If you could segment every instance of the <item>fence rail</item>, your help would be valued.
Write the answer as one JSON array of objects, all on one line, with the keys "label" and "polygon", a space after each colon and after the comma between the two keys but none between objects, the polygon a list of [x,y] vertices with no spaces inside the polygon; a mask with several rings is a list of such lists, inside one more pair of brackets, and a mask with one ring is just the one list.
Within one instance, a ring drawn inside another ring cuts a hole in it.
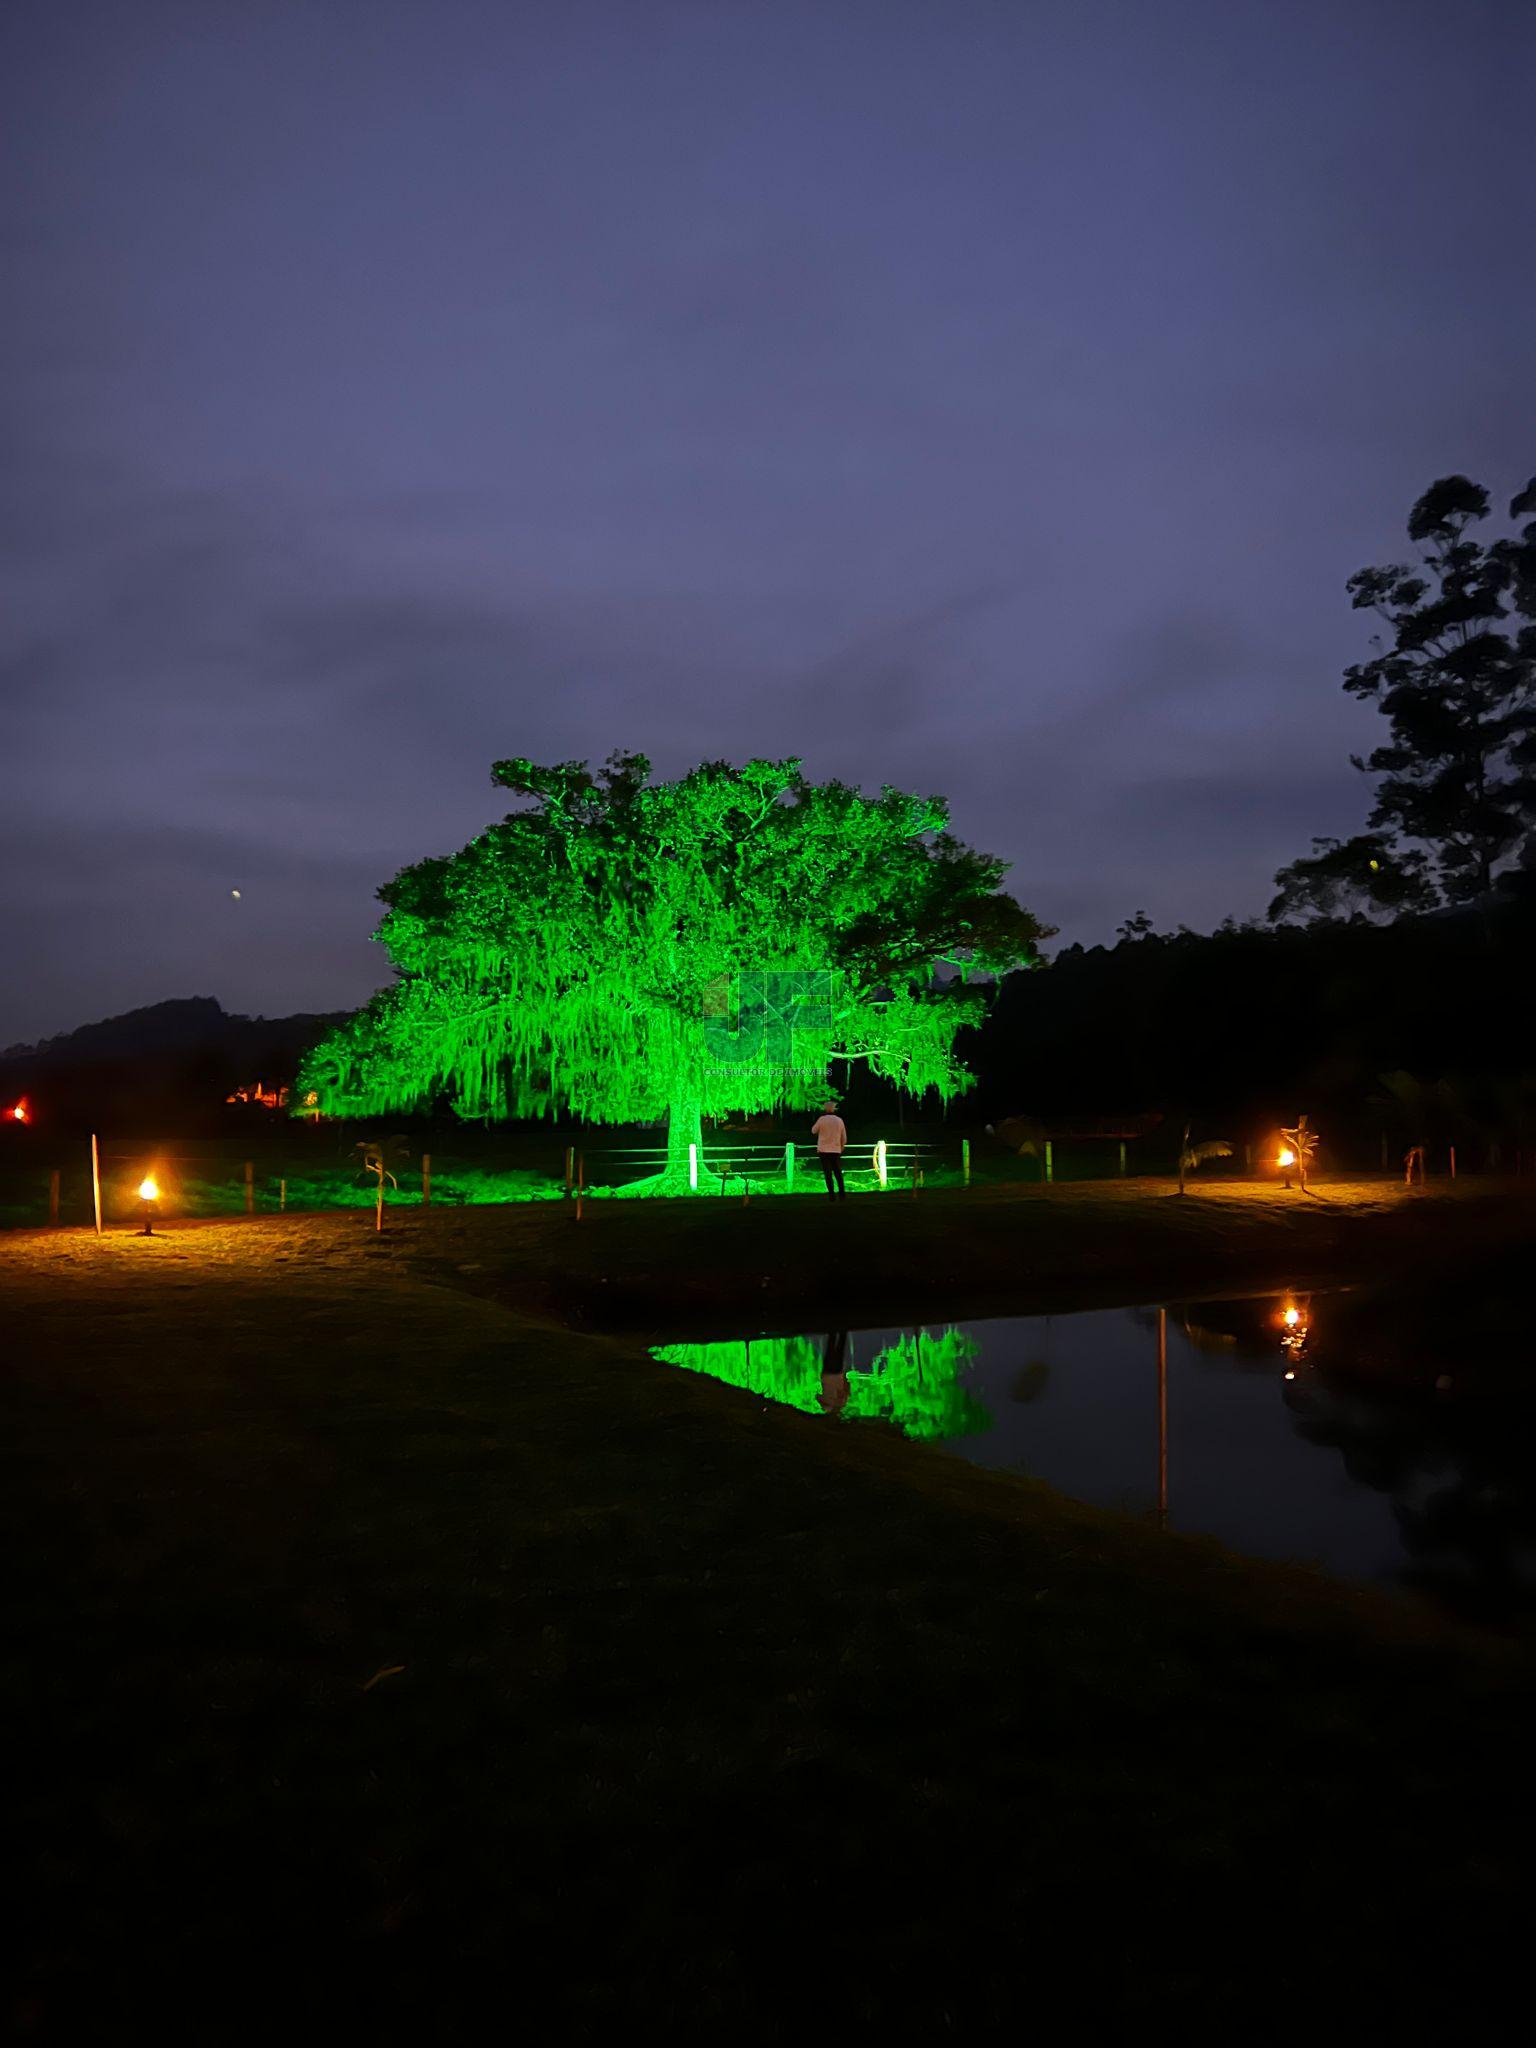
[{"label": "fence rail", "polygon": [[[81,1139],[73,1156],[51,1151],[54,1141],[26,1131],[16,1153],[0,1145],[0,1228],[137,1219],[142,1178],[158,1181],[156,1217],[213,1217],[375,1206],[377,1185],[353,1160],[328,1168],[309,1152],[243,1159],[212,1148],[171,1147]],[[621,1195],[664,1168],[672,1154],[665,1142],[588,1147],[572,1131],[564,1148],[563,1187],[560,1149],[522,1150],[515,1161],[473,1152],[396,1159],[379,1208],[419,1203],[456,1205]],[[694,1145],[690,1182],[700,1196],[789,1195],[821,1190],[814,1142],[715,1132]],[[926,1184],[970,1187],[973,1139],[956,1135],[849,1146],[842,1156],[853,1188],[866,1194],[886,1190],[915,1197]],[[1536,1168],[1536,1155],[1512,1143],[1506,1148],[1487,1147],[1470,1161],[1449,1145],[1409,1150],[1408,1179],[1456,1179],[1469,1170],[1523,1177]],[[1056,1140],[1046,1139],[1022,1157],[995,1146],[983,1153],[979,1168],[983,1181],[1030,1179],[1049,1185],[1057,1176]],[[1209,1179],[1263,1182],[1277,1177],[1272,1149],[1245,1141]],[[1395,1144],[1382,1135],[1379,1167],[1363,1172],[1358,1157],[1329,1158],[1330,1177],[1404,1179]],[[1097,1171],[1083,1172],[1084,1155],[1070,1157],[1066,1179],[1106,1179],[1127,1172],[1124,1142],[1111,1139],[1121,1151]],[[1142,1159],[1137,1178],[1174,1176],[1175,1163],[1162,1155],[1155,1163]],[[682,1193],[685,1176],[660,1187]]]},{"label": "fence rail", "polygon": [[[704,1180],[719,1179],[723,1193],[730,1182],[749,1183],[781,1179],[787,1191],[793,1191],[798,1170],[818,1159],[818,1147],[797,1142],[728,1144],[717,1140],[687,1146],[687,1166],[690,1187],[697,1189]],[[921,1180],[925,1161],[931,1160],[939,1148],[923,1142],[881,1140],[869,1147],[847,1147],[842,1156],[846,1168],[872,1173],[880,1186]],[[573,1175],[586,1185],[586,1161],[624,1160],[644,1169],[636,1179],[663,1170],[674,1155],[666,1145],[567,1149],[567,1187],[573,1186]],[[962,1146],[965,1177],[969,1178],[969,1142]]]}]

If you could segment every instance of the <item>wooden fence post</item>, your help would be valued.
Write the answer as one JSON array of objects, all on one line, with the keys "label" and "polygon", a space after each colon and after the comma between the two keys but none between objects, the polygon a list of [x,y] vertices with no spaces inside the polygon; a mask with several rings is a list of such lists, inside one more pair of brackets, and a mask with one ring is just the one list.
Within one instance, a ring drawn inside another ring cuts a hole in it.
[{"label": "wooden fence post", "polygon": [[1123,1139],[1118,1142],[1118,1172],[1120,1177],[1125,1177],[1127,1173],[1127,1152],[1126,1143]]},{"label": "wooden fence post", "polygon": [[1044,1180],[1046,1184],[1052,1184],[1054,1176],[1053,1147],[1053,1141],[1047,1138],[1044,1142],[1043,1165]]},{"label": "wooden fence post", "polygon": [[59,1222],[60,1202],[60,1186],[61,1176],[58,1167],[50,1171],[49,1190],[49,1222],[51,1226],[57,1226]]},{"label": "wooden fence post", "polygon": [[1168,1507],[1167,1421],[1167,1312],[1165,1307],[1159,1307],[1157,1314],[1156,1355],[1158,1419],[1158,1491],[1157,1508],[1159,1527],[1166,1527]]},{"label": "wooden fence post", "polygon": [[286,1178],[280,1178],[279,1185],[279,1205],[280,1213],[284,1213],[286,1209]]},{"label": "wooden fence post", "polygon": [[970,1139],[962,1139],[962,1185],[968,1188],[971,1183],[971,1150]]},{"label": "wooden fence post", "polygon": [[584,1208],[584,1154],[577,1155],[576,1210],[576,1221],[582,1221]]},{"label": "wooden fence post", "polygon": [[1449,1171],[1451,1180],[1455,1180],[1457,1176],[1456,1148],[1453,1144],[1449,1148]]},{"label": "wooden fence post", "polygon": [[565,1149],[565,1197],[570,1198],[573,1186],[574,1148],[568,1145]]},{"label": "wooden fence post", "polygon": [[430,1206],[431,1200],[431,1153],[424,1152],[422,1156],[422,1200],[423,1206]]},{"label": "wooden fence post", "polygon": [[784,1150],[784,1166],[786,1191],[792,1193],[794,1188],[795,1170],[795,1159],[794,1144],[792,1140],[786,1142]]},{"label": "wooden fence post", "polygon": [[103,1232],[102,1203],[100,1176],[98,1136],[93,1132],[91,1138],[91,1161],[95,1231],[98,1238]]}]

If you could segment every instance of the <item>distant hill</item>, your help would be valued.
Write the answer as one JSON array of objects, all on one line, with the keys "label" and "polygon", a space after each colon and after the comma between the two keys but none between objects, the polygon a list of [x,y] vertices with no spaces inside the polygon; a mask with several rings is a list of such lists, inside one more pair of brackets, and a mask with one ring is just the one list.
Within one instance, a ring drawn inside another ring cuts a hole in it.
[{"label": "distant hill", "polygon": [[276,1019],[227,1014],[215,998],[200,996],[166,1001],[86,1025],[30,1046],[13,1046],[0,1055],[0,1103],[27,1094],[38,1122],[66,1127],[106,1120],[119,1127],[147,1116],[164,1128],[196,1129],[215,1126],[226,1117],[226,1096],[259,1081],[271,1089],[291,1082],[302,1052],[344,1013],[301,1013]]}]

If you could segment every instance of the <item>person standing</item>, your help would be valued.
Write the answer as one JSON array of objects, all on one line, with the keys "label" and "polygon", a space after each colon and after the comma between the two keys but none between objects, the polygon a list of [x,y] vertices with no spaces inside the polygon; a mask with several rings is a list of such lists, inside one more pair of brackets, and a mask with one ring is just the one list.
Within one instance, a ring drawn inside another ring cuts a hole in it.
[{"label": "person standing", "polygon": [[846,1199],[843,1169],[843,1155],[847,1141],[847,1129],[834,1101],[828,1099],[823,1106],[823,1112],[812,1125],[812,1135],[816,1138],[818,1157],[825,1179],[829,1200]]}]

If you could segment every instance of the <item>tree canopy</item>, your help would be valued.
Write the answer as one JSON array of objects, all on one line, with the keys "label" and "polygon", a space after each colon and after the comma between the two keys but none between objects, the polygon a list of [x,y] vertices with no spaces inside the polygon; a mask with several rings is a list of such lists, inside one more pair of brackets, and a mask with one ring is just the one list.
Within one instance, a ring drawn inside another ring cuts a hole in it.
[{"label": "tree canopy", "polygon": [[886,787],[874,798],[840,782],[810,783],[796,760],[706,763],[674,782],[653,782],[645,756],[619,753],[597,772],[581,763],[498,762],[492,776],[520,805],[457,853],[408,866],[379,892],[386,909],[378,930],[398,979],[309,1053],[296,1094],[335,1114],[423,1108],[444,1097],[463,1114],[496,1118],[566,1110],[596,1122],[670,1118],[676,1142],[696,1137],[700,1116],[808,1101],[823,1087],[830,1059],[856,1060],[907,1090],[951,1095],[969,1082],[952,1049],[957,1030],[980,1014],[974,971],[1001,972],[1031,960],[1044,928],[1000,889],[1006,864],[966,847],[949,832],[946,805]]},{"label": "tree canopy", "polygon": [[1518,856],[1536,816],[1536,478],[1511,501],[1509,517],[1526,522],[1515,535],[1484,543],[1470,533],[1491,511],[1487,490],[1457,474],[1434,482],[1412,508],[1406,528],[1420,561],[1361,569],[1347,583],[1354,608],[1375,611],[1387,628],[1372,659],[1346,669],[1343,689],[1377,705],[1389,723],[1389,738],[1354,766],[1379,778],[1368,831],[1348,840],[1315,840],[1313,855],[1280,871],[1271,917],[1390,915],[1487,896],[1502,869]]}]

